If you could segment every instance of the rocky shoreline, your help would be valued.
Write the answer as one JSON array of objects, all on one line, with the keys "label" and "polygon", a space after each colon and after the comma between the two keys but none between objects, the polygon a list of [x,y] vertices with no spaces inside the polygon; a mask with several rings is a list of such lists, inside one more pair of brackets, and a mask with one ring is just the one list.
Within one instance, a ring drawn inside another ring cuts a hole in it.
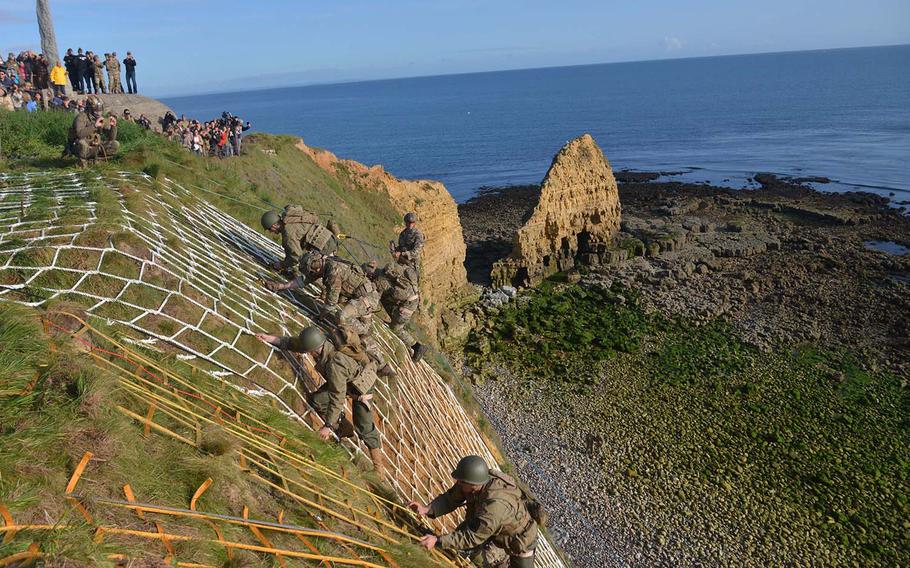
[{"label": "rocky shoreline", "polygon": [[[503,364],[501,353],[482,354],[483,372],[468,357],[464,375],[475,377],[474,395],[502,439],[504,449],[553,515],[552,534],[579,567],[691,565],[888,565],[863,544],[868,525],[856,494],[873,503],[892,489],[870,489],[860,473],[851,497],[832,497],[814,485],[845,461],[888,460],[888,453],[848,458],[853,445],[875,447],[877,440],[862,436],[897,416],[899,439],[886,441],[899,453],[907,444],[905,411],[910,364],[910,303],[910,257],[871,249],[869,241],[892,243],[894,252],[910,245],[910,218],[878,196],[861,193],[821,193],[804,184],[823,180],[783,180],[771,175],[755,176],[762,189],[738,190],[695,184],[654,182],[661,174],[619,172],[617,176],[623,217],[619,250],[612,261],[571,271],[566,278],[584,288],[628,290],[645,312],[692,324],[688,342],[717,322],[723,322],[745,347],[735,347],[735,356],[749,382],[726,384],[723,374],[703,385],[655,386],[648,353],[661,358],[661,338],[640,348],[640,355],[618,354],[596,372],[597,380],[588,387],[545,379],[533,371]],[[510,250],[510,238],[536,204],[537,185],[518,188],[487,191],[458,208],[469,254],[466,264],[471,281],[486,285],[482,271]],[[500,312],[510,295],[486,293],[469,317],[484,334],[494,334]],[[863,402],[839,419],[840,397],[853,392],[858,376],[867,381],[897,380],[895,387],[862,386],[881,409]],[[789,352],[806,348],[806,353],[826,353],[820,361],[796,364]],[[844,457],[830,455],[838,442],[831,432],[843,428]],[[788,412],[809,430],[788,429]],[[889,474],[901,478],[903,456]],[[718,454],[725,459],[702,469]],[[884,429],[877,436],[890,437],[895,430]],[[826,457],[816,464],[816,451]]]},{"label": "rocky shoreline", "polygon": [[[762,189],[740,190],[697,184],[653,182],[664,173],[618,172],[623,218],[619,244],[631,250],[616,262],[583,270],[583,282],[609,287],[614,281],[640,293],[646,308],[705,322],[721,317],[731,321],[747,341],[764,348],[779,342],[820,341],[823,345],[848,346],[876,358],[877,363],[910,373],[910,319],[894,317],[897,313],[910,313],[910,299],[906,286],[910,273],[910,255],[896,255],[868,248],[870,240],[910,247],[910,218],[882,197],[866,193],[823,193],[807,187],[804,180],[787,181],[766,173],[755,176]],[[510,251],[512,235],[534,207],[539,190],[537,185],[486,191],[458,207],[468,251],[466,263],[469,281],[488,286],[489,282],[482,270]]]}]

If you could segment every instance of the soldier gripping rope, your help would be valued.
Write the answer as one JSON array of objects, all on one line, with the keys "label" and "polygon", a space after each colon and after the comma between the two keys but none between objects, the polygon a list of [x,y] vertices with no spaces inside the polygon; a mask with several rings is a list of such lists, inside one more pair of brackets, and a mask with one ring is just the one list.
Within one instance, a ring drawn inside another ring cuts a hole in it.
[{"label": "soldier gripping rope", "polygon": [[390,318],[390,326],[392,330],[411,350],[411,359],[416,362],[420,361],[427,352],[427,346],[417,342],[405,327],[419,307],[419,279],[417,271],[410,266],[396,261],[380,269],[376,268],[375,262],[364,266],[365,273],[373,282],[380,296],[380,302]]},{"label": "soldier gripping rope", "polygon": [[290,275],[296,274],[302,255],[311,250],[315,250],[328,257],[336,253],[338,246],[337,238],[340,232],[335,222],[330,220],[324,226],[316,215],[297,205],[288,205],[282,212],[268,211],[261,216],[261,223],[264,230],[277,234],[281,234],[285,256],[284,260],[275,264],[274,268]]},{"label": "soldier gripping rope", "polygon": [[411,267],[419,272],[420,268],[420,258],[425,240],[424,235],[416,228],[417,218],[416,213],[410,212],[404,216],[405,229],[399,234],[398,243],[391,241],[389,244],[390,251],[398,262]]},{"label": "soldier gripping rope", "polygon": [[[377,377],[372,364],[357,342],[356,337],[343,340],[336,338],[327,338],[320,328],[313,326],[305,328],[297,337],[280,337],[264,334],[256,334],[257,338],[280,349],[312,355],[316,369],[326,381],[319,389],[308,395],[308,401],[319,415],[323,423],[317,434],[326,442],[335,434],[340,438],[351,437],[355,432],[369,449],[374,468],[378,471],[383,471],[384,463],[379,432],[374,424],[371,406],[372,393]],[[346,418],[344,409],[346,397],[352,397],[353,426]]]},{"label": "soldier gripping rope", "polygon": [[480,456],[468,456],[460,460],[452,474],[456,482],[449,490],[435,498],[428,506],[413,501],[408,506],[421,516],[436,518],[450,513],[463,505],[467,507],[465,519],[452,533],[440,535],[425,535],[419,543],[429,550],[437,546],[468,553],[475,565],[488,567],[533,568],[538,537],[538,524],[545,524],[544,514],[537,502],[532,498],[510,477],[496,470],[490,470]]},{"label": "soldier gripping rope", "polygon": [[116,139],[117,135],[117,121],[116,117],[103,118],[103,106],[100,98],[93,96],[88,96],[85,103],[85,112],[77,114],[70,129],[67,144],[64,150],[64,155],[72,155],[77,157],[79,166],[84,167],[100,158],[106,158],[114,155],[118,152],[120,145]]},{"label": "soldier gripping rope", "polygon": [[265,287],[273,291],[290,290],[301,288],[312,282],[320,281],[323,288],[323,301],[327,312],[339,326],[353,331],[359,338],[365,350],[379,367],[378,376],[392,376],[397,373],[384,359],[375,340],[372,336],[372,313],[378,310],[380,297],[373,284],[360,267],[348,261],[334,257],[325,256],[316,251],[309,251],[300,261],[300,275],[285,283],[275,282],[266,282]]}]

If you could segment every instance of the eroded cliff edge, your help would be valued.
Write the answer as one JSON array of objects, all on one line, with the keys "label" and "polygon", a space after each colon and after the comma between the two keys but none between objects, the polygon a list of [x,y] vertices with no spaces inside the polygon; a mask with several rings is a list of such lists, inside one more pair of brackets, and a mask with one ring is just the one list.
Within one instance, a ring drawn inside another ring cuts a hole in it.
[{"label": "eroded cliff edge", "polygon": [[300,140],[295,146],[312,159],[318,166],[354,188],[379,192],[387,195],[393,207],[401,214],[412,211],[418,214],[418,227],[427,237],[422,259],[421,284],[421,308],[420,321],[431,335],[435,336],[439,321],[448,303],[459,296],[468,284],[464,265],[466,249],[456,203],[442,183],[428,180],[402,180],[390,174],[380,165],[368,166],[352,160],[339,158],[329,151],[313,148]]}]

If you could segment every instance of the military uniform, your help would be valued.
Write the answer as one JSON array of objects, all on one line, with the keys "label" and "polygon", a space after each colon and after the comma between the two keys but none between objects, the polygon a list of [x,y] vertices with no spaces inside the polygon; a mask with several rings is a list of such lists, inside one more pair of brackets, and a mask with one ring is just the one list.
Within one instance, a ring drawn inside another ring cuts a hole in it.
[{"label": "military uniform", "polygon": [[425,241],[423,234],[415,227],[410,227],[404,229],[399,235],[397,246],[394,248],[394,252],[400,253],[398,258],[399,262],[407,265],[418,271],[420,268],[420,258]]},{"label": "military uniform", "polygon": [[406,329],[406,325],[411,319],[419,307],[419,278],[416,270],[409,266],[398,263],[392,263],[381,269],[375,270],[370,277],[380,295],[380,302],[390,318],[390,326],[393,332],[408,346],[414,345],[416,341]]},{"label": "military uniform", "polygon": [[[327,308],[338,308],[343,299],[344,304],[336,314],[339,325],[352,331],[358,335],[366,352],[382,368],[386,364],[378,344],[372,336],[372,314],[378,310],[380,297],[373,284],[361,268],[347,261],[334,257],[324,257],[321,279],[323,290],[323,301]],[[300,265],[302,275],[297,278],[297,284],[302,287],[319,277],[309,272],[306,266]]]},{"label": "military uniform", "polygon": [[[349,424],[343,413],[346,396],[352,396],[353,429],[370,450],[381,448],[380,434],[374,423],[371,407],[372,389],[378,379],[372,365],[368,364],[366,357],[358,357],[358,349],[338,348],[332,340],[328,340],[324,343],[321,354],[315,359],[315,369],[325,378],[325,383],[317,390],[307,397],[311,405],[321,417],[327,427],[333,429],[340,437],[344,436]],[[281,337],[276,344],[278,348],[291,351],[304,352],[299,346],[297,337]]]},{"label": "military uniform", "polygon": [[120,80],[120,62],[114,57],[112,56],[104,63],[107,70],[109,79],[110,93],[114,94],[118,94],[123,92]]},{"label": "military uniform", "polygon": [[502,550],[510,556],[509,567],[514,568],[532,568],[534,564],[533,552],[536,547],[538,536],[538,525],[528,512],[524,492],[510,476],[491,469],[489,479],[481,491],[466,496],[456,484],[429,504],[429,517],[434,518],[450,513],[465,504],[467,508],[465,519],[452,533],[440,535],[438,545],[444,548],[469,552],[475,563],[482,562],[489,567],[491,558],[503,558]]},{"label": "military uniform", "polygon": [[107,90],[104,79],[103,70],[103,65],[100,59],[96,56],[92,62],[89,63],[93,66],[94,74],[94,79],[97,87],[102,93],[106,94]]},{"label": "military uniform", "polygon": [[84,112],[76,115],[69,133],[67,147],[68,152],[77,157],[81,167],[98,158],[112,156],[118,152],[120,145],[116,139],[117,135],[117,125],[109,126],[109,119],[105,119],[105,126],[98,128],[95,124],[97,118],[90,113]]},{"label": "military uniform", "polygon": [[337,250],[337,240],[333,231],[321,224],[320,219],[314,214],[307,211],[299,206],[287,206],[281,216],[282,226],[282,245],[285,251],[285,256],[282,266],[286,271],[296,272],[301,258],[308,250],[315,250],[326,256],[334,254]]}]

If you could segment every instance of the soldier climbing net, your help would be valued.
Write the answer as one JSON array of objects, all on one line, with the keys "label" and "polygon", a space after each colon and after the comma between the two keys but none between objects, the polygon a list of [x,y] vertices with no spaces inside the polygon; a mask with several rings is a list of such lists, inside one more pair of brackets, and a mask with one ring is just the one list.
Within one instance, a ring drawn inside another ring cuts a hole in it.
[{"label": "soldier climbing net", "polygon": [[[252,335],[257,332],[295,334],[314,319],[315,313],[291,293],[274,294],[263,289],[261,279],[270,277],[266,267],[281,257],[281,247],[173,181],[133,173],[105,174],[83,172],[64,174],[32,173],[0,176],[0,300],[49,309],[76,307],[89,323],[94,318],[118,329],[118,343],[176,355],[204,373],[246,395],[269,399],[286,414],[311,427],[311,411],[305,395],[321,383],[309,360],[269,348]],[[477,454],[494,463],[493,453],[446,382],[425,363],[415,364],[404,354],[405,348],[384,324],[377,323],[374,329],[387,358],[397,367],[398,378],[377,385],[376,419],[387,462],[386,477],[403,499],[425,501],[449,487],[451,470],[462,455]],[[564,565],[544,538],[538,549],[538,567]],[[363,451],[356,441],[343,441],[352,456]],[[453,519],[434,522],[437,529],[452,529]]]}]

